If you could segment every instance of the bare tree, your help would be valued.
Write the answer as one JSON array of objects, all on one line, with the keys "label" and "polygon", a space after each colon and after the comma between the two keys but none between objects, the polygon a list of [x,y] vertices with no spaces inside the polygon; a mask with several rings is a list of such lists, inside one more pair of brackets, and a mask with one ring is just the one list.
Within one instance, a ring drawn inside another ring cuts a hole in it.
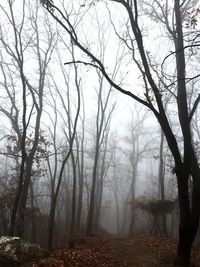
[{"label": "bare tree", "polygon": [[[96,123],[95,147],[94,156],[94,162],[92,174],[92,182],[90,199],[90,203],[89,207],[87,225],[86,234],[89,235],[94,231],[94,226],[95,204],[95,199],[96,199],[95,195],[97,192],[98,169],[100,161],[100,154],[102,146],[105,141],[106,133],[107,129],[109,126],[111,118],[114,109],[114,105],[110,110],[107,116],[106,112],[108,108],[108,101],[110,97],[111,93],[111,87],[107,94],[104,101],[103,96],[103,79],[102,75],[98,72],[99,83],[98,102],[97,110]],[[103,172],[100,178],[101,179],[103,179]],[[99,191],[100,195],[102,194]]]},{"label": "bare tree", "polygon": [[[125,184],[127,185],[129,178],[126,172],[126,167],[123,163],[123,157],[124,153],[122,154],[120,150],[121,150],[119,143],[119,142],[116,141],[119,140],[119,135],[114,135],[116,136],[112,136],[111,145],[110,144],[111,156],[111,170],[110,174],[109,187],[110,187],[113,194],[114,200],[116,219],[116,229],[118,234],[125,234],[126,232],[125,220],[127,219],[127,215],[128,211],[127,207],[127,203],[130,197],[130,189],[128,193],[124,190],[121,190],[126,188]],[[122,208],[123,210],[122,221],[121,218],[121,213]],[[125,195],[125,200],[124,198]]]},{"label": "bare tree", "polygon": [[[148,56],[144,46],[143,36],[140,28],[138,3],[137,1],[113,0],[108,4],[120,4],[126,11],[129,28],[135,40],[141,61],[142,73],[144,79],[146,83],[145,99],[125,89],[117,84],[108,73],[102,62],[97,58],[93,52],[82,44],[70,22],[70,17],[66,16],[59,8],[49,1],[42,1],[46,6],[48,11],[57,22],[64,28],[71,38],[76,46],[88,56],[93,61],[89,64],[100,70],[111,86],[149,108],[157,119],[165,135],[168,145],[173,156],[175,165],[174,169],[177,178],[180,213],[179,237],[177,258],[179,263],[185,266],[189,266],[191,247],[197,231],[199,220],[200,206],[199,208],[200,194],[200,170],[192,142],[190,124],[200,99],[198,96],[193,104],[192,109],[188,111],[187,98],[187,83],[185,57],[185,51],[186,47],[184,43],[183,28],[183,17],[181,11],[185,9],[188,2],[184,1],[176,0],[172,9],[166,11],[170,12],[174,22],[171,32],[174,42],[174,48],[175,64],[177,80],[177,90],[176,95],[178,116],[180,128],[182,132],[183,144],[183,154],[179,148],[178,141],[170,125],[169,120],[164,108],[162,94],[154,78],[149,62]],[[189,197],[189,187],[188,182],[190,174],[192,176],[193,184],[191,204]],[[133,44],[133,39],[129,33],[126,41],[130,38]],[[131,45],[130,50],[131,53]]]},{"label": "bare tree", "polygon": [[[8,21],[10,29],[13,33],[13,37],[12,42],[8,36],[4,36],[4,25],[1,25],[0,38],[1,44],[3,48],[1,56],[3,60],[0,67],[4,77],[4,83],[2,84],[4,88],[10,103],[10,111],[5,105],[1,105],[1,110],[9,119],[17,137],[17,143],[18,151],[16,151],[21,158],[19,179],[16,196],[11,217],[10,234],[13,235],[15,231],[16,221],[17,214],[18,214],[16,231],[18,235],[23,236],[24,232],[24,219],[28,192],[31,178],[34,159],[40,137],[40,125],[43,107],[43,99],[46,71],[50,59],[55,46],[55,35],[46,16],[46,27],[45,37],[47,42],[42,50],[41,47],[42,42],[39,33],[39,12],[37,3],[34,8],[26,5],[24,0],[21,7],[23,11],[20,17],[14,12],[16,1],[7,1],[7,7],[1,5],[1,10],[4,16]],[[26,57],[29,52],[34,53],[33,61],[38,70],[34,80],[29,78],[29,74],[26,70]],[[22,94],[22,100],[23,104],[21,110],[19,103],[19,99],[17,95],[20,87]],[[32,33],[28,32],[27,23],[32,27]],[[31,15],[29,21],[27,18],[27,14],[34,14],[34,19]],[[31,135],[32,142],[28,141]],[[10,85],[6,82],[10,80]]]},{"label": "bare tree", "polygon": [[80,116],[81,124],[81,134],[79,138],[77,134],[76,137],[77,151],[78,169],[78,173],[79,181],[78,179],[79,187],[78,197],[77,204],[77,209],[76,224],[76,228],[77,232],[80,232],[81,220],[83,203],[83,199],[84,179],[84,173],[85,159],[84,161],[85,153],[84,149],[85,135],[85,112],[84,101],[83,92],[82,95],[82,116]]},{"label": "bare tree", "polygon": [[[88,214],[86,232],[87,235],[90,235],[93,231],[98,230],[101,210],[103,187],[104,182],[108,169],[106,161],[107,153],[107,147],[110,129],[110,126],[113,112],[115,108],[115,102],[110,108],[109,104],[109,100],[111,100],[112,94],[111,86],[107,84],[105,79],[101,72],[97,68],[96,71],[98,81],[97,98],[97,109],[95,125],[96,127],[94,151],[94,160],[92,172],[92,182]],[[97,23],[98,41],[100,53],[100,58],[104,63],[107,47],[107,38],[106,34],[107,26],[101,27],[100,22],[98,19],[98,13],[97,16]],[[119,70],[119,67],[124,54],[124,50],[121,51],[120,47],[118,47],[117,53],[114,64],[112,78],[114,80]],[[105,89],[107,85],[109,89],[105,94]]]},{"label": "bare tree", "polygon": [[[65,67],[60,63],[61,72],[62,72],[66,88],[67,88],[66,95],[66,101],[63,96],[59,88],[52,76],[53,81],[63,109],[63,112],[60,114],[63,120],[63,127],[64,125],[63,131],[66,141],[65,145],[66,149],[65,155],[62,160],[61,166],[58,172],[56,174],[54,170],[53,185],[51,199],[50,211],[49,216],[48,239],[48,248],[52,250],[53,236],[54,231],[55,217],[56,205],[59,193],[66,164],[71,156],[73,162],[74,172],[73,187],[72,202],[72,206],[71,229],[72,235],[74,232],[75,219],[76,209],[76,168],[74,158],[73,149],[77,126],[79,116],[80,108],[81,95],[80,88],[80,83],[81,81],[78,75],[77,68],[76,64],[74,64],[74,76],[75,86],[77,94],[77,105],[75,108],[75,115],[73,119],[72,112],[72,108],[70,103],[71,101],[69,88],[70,84],[69,80],[69,76],[64,68]],[[70,51],[73,61],[74,59],[74,50],[73,45]],[[54,135],[55,139],[55,133]]]},{"label": "bare tree", "polygon": [[[141,110],[135,111],[137,118],[136,118],[133,113],[129,127],[130,136],[126,136],[126,141],[128,144],[130,148],[125,153],[130,163],[130,170],[131,182],[129,195],[130,199],[131,200],[129,201],[134,203],[136,196],[136,185],[138,173],[138,167],[139,163],[142,159],[144,156],[144,154],[147,150],[148,146],[150,142],[148,141],[145,142],[144,123],[145,119],[147,118],[147,114],[145,113],[144,112],[140,118],[140,114]],[[131,219],[129,229],[129,236],[134,235],[135,227],[135,213],[134,204],[132,210],[131,215]]]}]

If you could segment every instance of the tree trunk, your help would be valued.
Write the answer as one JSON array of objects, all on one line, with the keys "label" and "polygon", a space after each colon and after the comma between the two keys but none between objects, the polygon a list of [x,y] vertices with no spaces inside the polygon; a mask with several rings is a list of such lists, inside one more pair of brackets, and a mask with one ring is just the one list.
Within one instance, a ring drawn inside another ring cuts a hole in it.
[{"label": "tree trunk", "polygon": [[96,198],[95,205],[96,203],[95,209],[94,226],[94,230],[98,232],[99,230],[100,221],[101,211],[102,202],[103,186],[103,181],[101,176],[100,179],[99,179],[97,188],[96,193]]},{"label": "tree trunk", "polygon": [[101,158],[101,164],[100,173],[97,185],[98,185],[96,189],[96,203],[95,220],[94,227],[96,231],[99,231],[100,220],[101,212],[102,203],[103,191],[104,180],[106,173],[106,164],[107,146],[107,134],[105,138],[106,140],[105,146],[103,149],[103,154]]},{"label": "tree trunk", "polygon": [[35,206],[34,208],[34,192],[33,183],[31,179],[30,185],[30,189],[31,205],[32,210],[31,219],[31,224],[32,228],[31,231],[31,241],[32,243],[36,243],[37,238],[37,234],[36,219],[36,214],[34,210]]},{"label": "tree trunk", "polygon": [[87,226],[86,231],[86,235],[90,235],[92,233],[93,229],[94,215],[95,199],[96,183],[97,175],[97,171],[99,155],[99,145],[97,140],[95,155],[94,165],[93,170],[92,180],[92,184],[90,198],[89,209],[88,213]]},{"label": "tree trunk", "polygon": [[73,184],[72,195],[71,212],[71,217],[70,234],[70,242],[72,242],[74,238],[75,228],[76,212],[76,164],[73,152],[71,154],[72,161],[73,175]]},{"label": "tree trunk", "polygon": [[191,221],[190,206],[189,195],[188,191],[189,187],[188,183],[189,179],[189,176],[185,170],[184,165],[176,167],[177,172],[176,172],[178,183],[179,206],[180,210],[179,234],[179,238],[177,252],[177,260],[178,264],[181,264],[181,266],[189,266],[190,261],[191,247],[192,243],[191,238],[190,219]]},{"label": "tree trunk", "polygon": [[19,181],[18,185],[17,192],[14,204],[12,209],[11,216],[11,220],[9,230],[9,234],[10,236],[14,236],[15,232],[16,222],[17,214],[20,200],[23,188],[24,171],[25,159],[26,156],[23,153],[22,158],[22,160],[20,168],[20,172]]},{"label": "tree trunk", "polygon": [[82,209],[83,192],[83,182],[84,178],[83,173],[83,150],[80,151],[82,151],[81,156],[81,166],[79,166],[80,170],[79,171],[79,190],[77,207],[76,226],[77,232],[81,231],[80,230],[81,221]]},{"label": "tree trunk", "polygon": [[51,196],[52,200],[51,198],[51,203],[49,215],[48,226],[48,249],[51,250],[52,248],[53,240],[54,224],[55,213],[56,201],[57,200],[54,195],[54,194]]},{"label": "tree trunk", "polygon": [[86,235],[90,235],[92,233],[93,229],[94,215],[95,193],[96,185],[96,181],[97,177],[96,176],[98,156],[95,155],[95,161],[93,173],[92,178],[92,185],[90,197],[90,201],[88,214],[87,223]]},{"label": "tree trunk", "polygon": [[186,222],[185,226],[187,227],[179,227],[179,239],[177,251],[177,261],[178,265],[186,267],[188,267],[190,262],[191,248],[190,236],[188,227],[186,226],[187,224]]},{"label": "tree trunk", "polygon": [[76,227],[78,233],[80,230],[81,223],[82,207],[83,191],[83,176],[82,174],[79,178],[79,192],[78,199],[77,208],[77,212]]},{"label": "tree trunk", "polygon": [[[133,163],[132,164],[132,178],[130,191],[131,195],[131,201],[135,201],[136,184],[137,168],[138,164],[138,160],[137,160]],[[134,235],[135,231],[135,209],[134,204],[131,210],[131,221],[129,227],[129,235],[132,236]]]},{"label": "tree trunk", "polygon": [[[163,154],[164,138],[164,133],[161,128],[160,144],[159,155],[159,170],[158,174],[159,186],[159,198],[162,200],[160,201],[165,201],[165,182],[164,184],[165,173],[164,158]],[[166,214],[163,210],[163,213],[161,214],[162,230],[162,234],[166,236],[168,235],[167,227]]]},{"label": "tree trunk", "polygon": [[31,179],[32,165],[32,159],[27,159],[26,163],[25,176],[24,181],[23,188],[19,205],[18,215],[17,224],[16,230],[17,236],[24,237],[24,224],[26,207],[28,192]]}]

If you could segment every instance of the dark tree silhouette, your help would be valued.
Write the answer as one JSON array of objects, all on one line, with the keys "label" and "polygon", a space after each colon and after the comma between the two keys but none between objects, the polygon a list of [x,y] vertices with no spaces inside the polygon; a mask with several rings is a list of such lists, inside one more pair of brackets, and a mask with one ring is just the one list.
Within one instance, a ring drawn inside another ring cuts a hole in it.
[{"label": "dark tree silhouette", "polygon": [[[183,11],[188,1],[175,0],[172,15],[175,22],[173,30],[174,46],[175,50],[173,54],[176,60],[175,64],[177,80],[176,82],[177,90],[175,95],[179,121],[179,125],[182,133],[183,143],[183,153],[181,152],[176,135],[173,131],[168,116],[165,111],[162,91],[158,86],[149,62],[149,57],[144,46],[143,36],[138,19],[139,15],[138,0],[115,0],[107,1],[108,4],[116,3],[120,4],[125,10],[127,15],[129,30],[128,38],[131,38],[131,33],[135,40],[129,43],[124,39],[132,53],[135,52],[134,48],[136,44],[140,58],[140,65],[138,65],[145,82],[145,99],[131,92],[126,90],[117,84],[108,73],[106,68],[100,60],[89,48],[84,46],[78,37],[75,29],[70,22],[70,16],[66,16],[66,13],[61,11],[57,6],[47,0],[42,0],[43,4],[51,15],[66,31],[75,45],[91,59],[91,62],[86,64],[93,66],[101,71],[104,76],[113,88],[139,102],[151,110],[158,121],[163,131],[169,147],[174,159],[174,171],[176,174],[178,186],[178,192],[180,212],[179,239],[177,253],[177,261],[183,266],[189,266],[191,250],[192,244],[196,235],[199,221],[200,205],[200,170],[196,155],[193,146],[190,126],[192,118],[195,112],[200,99],[200,95],[195,101],[190,111],[188,108],[186,74],[185,50],[182,25],[183,23],[181,9]],[[192,197],[190,203],[189,194],[189,188],[188,184],[189,176],[191,176],[193,184],[192,189]],[[97,6],[99,1],[93,1]]]}]

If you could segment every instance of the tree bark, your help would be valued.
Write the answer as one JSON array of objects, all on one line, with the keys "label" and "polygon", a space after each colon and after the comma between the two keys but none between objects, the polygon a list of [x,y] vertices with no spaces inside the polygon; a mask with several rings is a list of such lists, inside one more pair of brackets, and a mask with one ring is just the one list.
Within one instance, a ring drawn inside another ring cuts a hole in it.
[{"label": "tree bark", "polygon": [[24,180],[23,189],[21,194],[20,203],[19,201],[18,215],[16,229],[17,236],[24,237],[24,233],[25,229],[24,228],[24,224],[26,208],[27,199],[29,188],[31,178],[32,164],[32,160],[27,160],[26,163],[26,167],[24,176],[25,176]]},{"label": "tree bark", "polygon": [[71,157],[72,161],[73,175],[73,179],[72,194],[71,211],[71,217],[70,234],[70,241],[73,241],[74,236],[75,232],[75,228],[76,224],[75,225],[76,217],[76,181],[77,183],[76,178],[77,180],[76,175],[76,162],[75,160],[73,151],[72,150]]},{"label": "tree bark", "polygon": [[54,196],[54,194],[52,194],[51,199],[51,203],[49,215],[48,224],[48,249],[51,250],[52,248],[53,243],[54,227],[55,222],[54,217],[55,219],[55,213],[57,197]]},{"label": "tree bark", "polygon": [[[161,200],[161,201],[165,201],[165,182],[164,184],[165,172],[163,151],[164,141],[164,134],[162,130],[161,131],[159,155],[159,171],[158,175],[159,183],[159,196]],[[162,234],[166,236],[168,235],[167,227],[166,214],[163,210],[163,213],[161,214],[162,228]]]},{"label": "tree bark", "polygon": [[90,235],[92,233],[93,229],[94,217],[95,193],[96,187],[97,171],[99,155],[99,139],[97,136],[97,142],[95,152],[95,157],[93,171],[92,180],[92,184],[90,197],[90,201],[88,215],[87,222],[86,235]]},{"label": "tree bark", "polygon": [[[76,227],[78,233],[80,230],[81,220],[83,200],[83,191],[84,173],[84,142],[83,144],[84,138],[84,133],[82,134],[81,145],[81,156],[78,155],[78,159],[79,181],[79,190],[77,204],[77,208],[76,223]],[[84,129],[84,124],[82,124],[83,126]]]}]

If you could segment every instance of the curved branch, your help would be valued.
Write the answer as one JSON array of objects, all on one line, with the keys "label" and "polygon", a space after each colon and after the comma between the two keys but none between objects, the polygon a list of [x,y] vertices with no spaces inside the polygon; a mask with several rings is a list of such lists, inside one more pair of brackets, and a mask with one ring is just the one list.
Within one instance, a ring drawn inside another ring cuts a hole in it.
[{"label": "curved branch", "polygon": [[189,116],[189,120],[191,123],[191,121],[196,110],[200,101],[200,94],[199,94],[194,103],[193,108],[192,108],[190,113]]},{"label": "curved branch", "polygon": [[[74,30],[72,31],[56,16],[52,10],[53,9],[58,11],[58,12],[65,21],[67,21],[68,25],[72,25],[71,24],[67,18],[64,15],[60,9],[52,4],[51,5],[52,9],[49,8],[47,9],[48,11],[55,20],[66,30],[74,44],[90,58],[91,58],[93,63],[87,64],[89,65],[93,65],[100,70],[106,79],[110,84],[110,85],[116,89],[120,92],[124,94],[129,96],[147,107],[153,111],[155,114],[155,112],[158,113],[153,107],[149,105],[149,103],[129,91],[124,89],[118,85],[111,79],[107,73],[103,64],[99,59],[95,56],[86,48],[79,42],[77,35],[74,35]],[[117,1],[120,2],[120,3],[125,1]],[[84,64],[86,63],[81,62]]]}]

